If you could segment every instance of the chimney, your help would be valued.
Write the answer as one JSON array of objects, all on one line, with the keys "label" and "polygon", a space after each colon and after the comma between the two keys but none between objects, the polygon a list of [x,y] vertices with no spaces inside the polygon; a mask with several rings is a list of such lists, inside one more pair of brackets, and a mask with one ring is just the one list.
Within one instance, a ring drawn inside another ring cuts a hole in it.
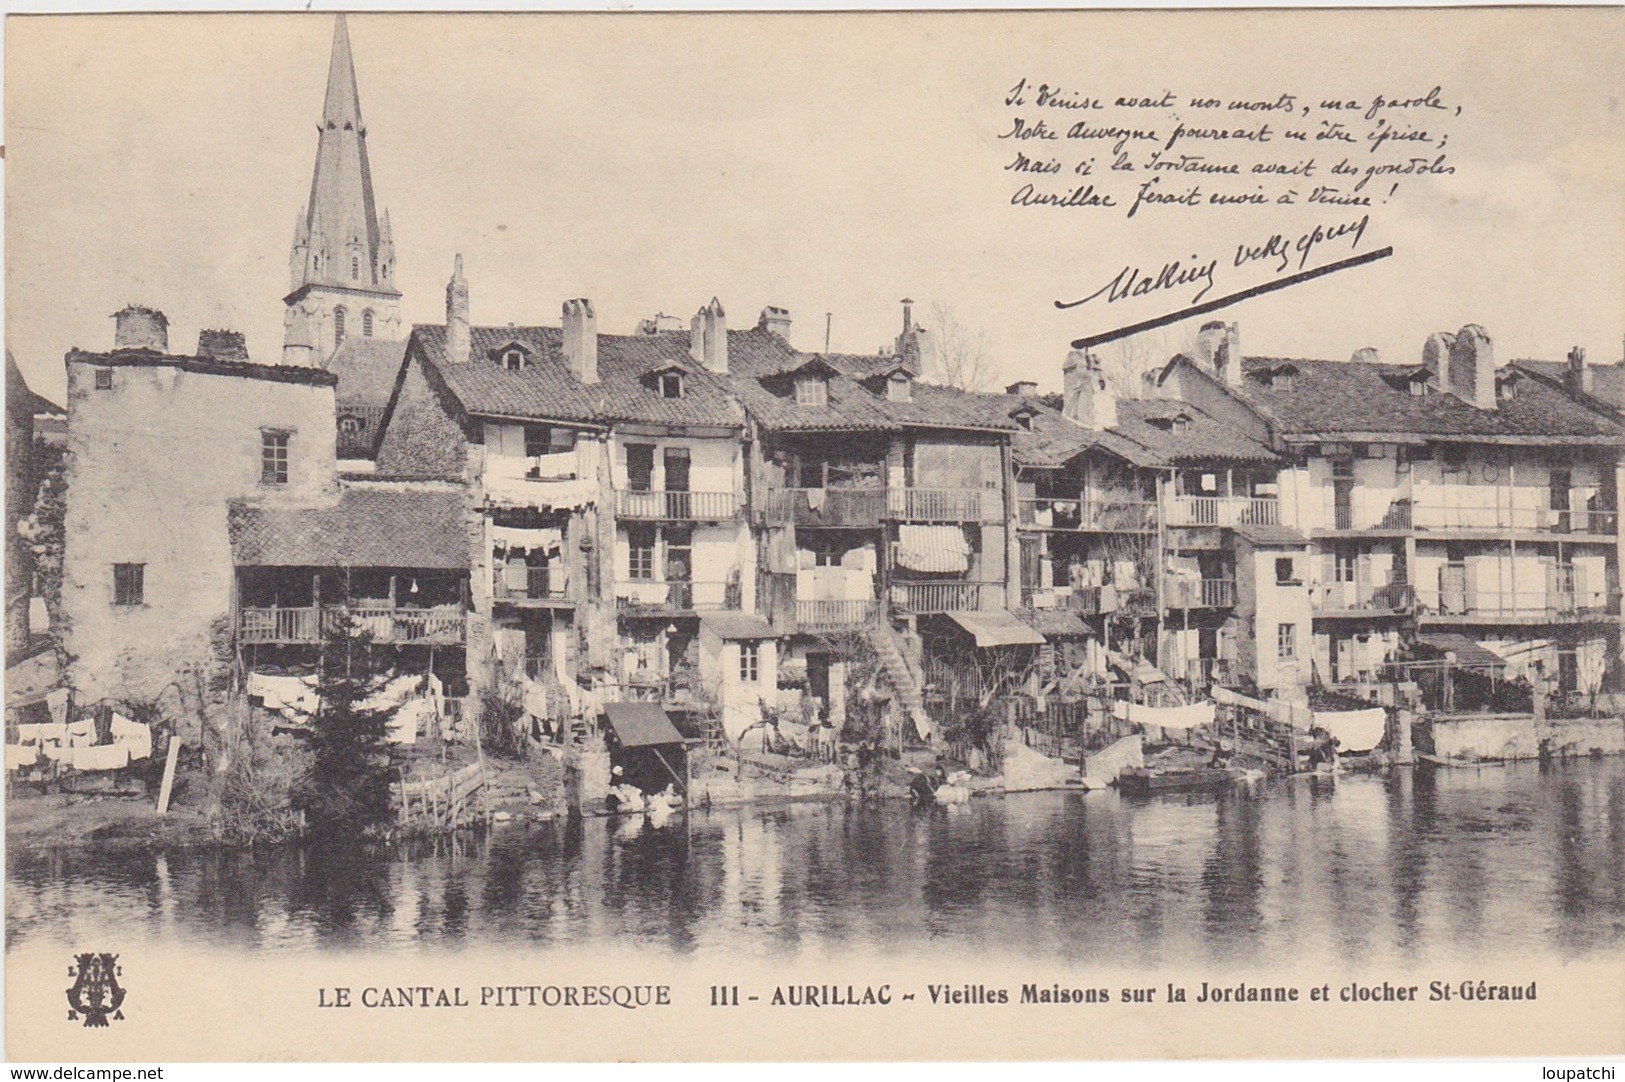
[{"label": "chimney", "polygon": [[1218,355],[1225,338],[1225,324],[1220,321],[1210,321],[1203,324],[1197,335],[1193,352],[1193,358],[1200,367],[1217,372]]},{"label": "chimney", "polygon": [[1116,399],[1101,371],[1099,359],[1096,355],[1075,350],[1069,352],[1063,366],[1063,415],[1081,427],[1096,431],[1112,428],[1117,424]]},{"label": "chimney", "polygon": [[564,301],[562,312],[563,351],[566,362],[574,375],[584,384],[598,383],[597,346],[598,342],[595,313],[590,300],[582,298]]},{"label": "chimney", "polygon": [[200,330],[196,354],[201,357],[208,357],[216,360],[245,362],[249,360],[245,337],[242,332],[226,330]]},{"label": "chimney", "polygon": [[759,317],[758,328],[775,334],[782,338],[787,340],[791,325],[791,316],[789,310],[776,306],[768,306],[763,309]]},{"label": "chimney", "polygon": [[1458,397],[1480,409],[1493,411],[1497,406],[1496,385],[1496,368],[1491,340],[1480,325],[1470,324],[1463,327],[1450,342],[1448,360],[1450,385]]},{"label": "chimney", "polygon": [[1031,396],[1037,393],[1037,382],[1024,380],[1009,384],[1006,388],[1006,395],[1023,396]]},{"label": "chimney", "polygon": [[446,288],[446,357],[449,364],[465,364],[469,362],[472,348],[471,335],[469,289],[463,274],[462,258],[460,254],[455,256],[454,272]]},{"label": "chimney", "polygon": [[691,322],[691,356],[710,371],[724,374],[728,372],[728,349],[725,313],[718,299],[714,297],[710,303],[698,311]]},{"label": "chimney", "polygon": [[1232,387],[1239,385],[1242,377],[1242,358],[1239,328],[1239,322],[1234,322],[1224,326],[1222,341],[1219,345],[1215,357],[1215,368],[1225,384]]},{"label": "chimney", "polygon": [[1429,337],[1424,347],[1423,356],[1423,364],[1434,377],[1440,394],[1451,391],[1450,368],[1448,361],[1453,336],[1446,332],[1437,332]]},{"label": "chimney", "polygon": [[143,349],[164,353],[168,351],[167,320],[162,312],[152,308],[131,304],[114,314],[115,324],[114,349]]},{"label": "chimney", "polygon": [[1375,347],[1362,347],[1352,354],[1350,360],[1354,363],[1376,364],[1381,362],[1379,352]]},{"label": "chimney", "polygon": [[925,329],[914,324],[912,317],[912,299],[905,298],[900,302],[903,306],[903,323],[902,330],[895,340],[895,354],[904,365],[915,375],[919,375],[923,370],[923,360]]},{"label": "chimney", "polygon": [[1567,360],[1567,385],[1570,392],[1577,395],[1589,395],[1593,393],[1593,376],[1591,368],[1586,364],[1586,350],[1582,347],[1576,346],[1569,352]]}]

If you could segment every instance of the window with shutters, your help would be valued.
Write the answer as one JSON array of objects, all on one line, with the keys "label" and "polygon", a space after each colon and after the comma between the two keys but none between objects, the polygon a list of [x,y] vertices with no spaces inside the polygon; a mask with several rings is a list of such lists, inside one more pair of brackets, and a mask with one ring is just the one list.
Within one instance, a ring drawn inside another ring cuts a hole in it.
[{"label": "window with shutters", "polygon": [[113,564],[114,578],[114,604],[120,606],[138,606],[144,604],[144,564],[134,563]]}]

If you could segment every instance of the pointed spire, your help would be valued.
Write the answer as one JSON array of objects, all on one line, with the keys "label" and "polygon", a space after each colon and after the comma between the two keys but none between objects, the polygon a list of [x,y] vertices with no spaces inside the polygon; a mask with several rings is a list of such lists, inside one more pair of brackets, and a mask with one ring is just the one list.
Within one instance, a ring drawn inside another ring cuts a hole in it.
[{"label": "pointed spire", "polygon": [[360,113],[359,98],[345,15],[340,12],[336,17],[323,117],[325,126],[343,128],[348,124],[358,131],[364,131]]}]

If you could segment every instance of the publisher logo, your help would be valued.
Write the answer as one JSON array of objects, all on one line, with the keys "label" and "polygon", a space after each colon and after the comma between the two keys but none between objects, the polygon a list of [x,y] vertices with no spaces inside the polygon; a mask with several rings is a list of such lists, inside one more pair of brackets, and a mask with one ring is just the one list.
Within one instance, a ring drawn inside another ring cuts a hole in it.
[{"label": "publisher logo", "polygon": [[113,1020],[123,1020],[124,1016],[120,1009],[127,992],[117,981],[123,970],[117,963],[118,954],[88,952],[75,955],[74,964],[69,967],[68,974],[75,982],[65,991],[69,1005],[68,1020],[73,1021],[82,1018],[84,1027],[108,1027],[110,1015]]}]

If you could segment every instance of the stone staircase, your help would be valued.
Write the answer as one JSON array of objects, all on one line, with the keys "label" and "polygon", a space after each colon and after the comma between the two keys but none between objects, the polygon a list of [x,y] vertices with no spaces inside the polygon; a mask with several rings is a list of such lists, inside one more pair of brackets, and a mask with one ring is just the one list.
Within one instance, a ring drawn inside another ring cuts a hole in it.
[{"label": "stone staircase", "polygon": [[922,738],[930,736],[933,725],[925,709],[921,690],[922,676],[907,660],[900,635],[882,620],[872,632],[872,641],[889,684]]}]

